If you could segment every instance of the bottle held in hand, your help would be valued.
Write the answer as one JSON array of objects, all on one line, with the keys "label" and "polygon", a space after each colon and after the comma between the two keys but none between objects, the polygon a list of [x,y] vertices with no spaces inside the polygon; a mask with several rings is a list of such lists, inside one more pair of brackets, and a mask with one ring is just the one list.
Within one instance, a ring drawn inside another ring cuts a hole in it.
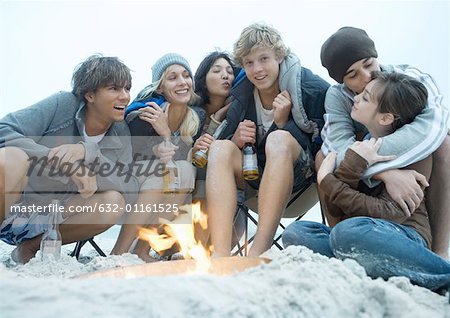
[{"label": "bottle held in hand", "polygon": [[[208,161],[208,150],[199,150],[193,155],[192,162],[196,167],[201,168],[205,167]],[[226,120],[224,120],[216,129],[212,137],[216,140],[217,139],[221,136],[222,131],[225,129],[228,124]]]},{"label": "bottle held in hand", "polygon": [[[174,159],[170,159],[170,161],[166,163],[164,168],[163,175],[163,193],[169,194],[170,193],[176,193],[179,191],[179,187],[178,168],[176,164],[173,160]],[[165,146],[170,148],[171,144],[170,140],[165,140]]]},{"label": "bottle held in hand", "polygon": [[257,160],[256,149],[254,145],[250,143],[246,143],[242,150],[243,154],[243,176],[245,180],[255,180],[259,178],[259,174]]}]

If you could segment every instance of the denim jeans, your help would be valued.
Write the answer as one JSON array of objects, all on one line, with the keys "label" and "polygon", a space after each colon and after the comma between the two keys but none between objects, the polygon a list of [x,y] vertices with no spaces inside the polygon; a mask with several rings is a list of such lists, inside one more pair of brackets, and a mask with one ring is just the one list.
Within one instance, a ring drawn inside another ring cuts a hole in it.
[{"label": "denim jeans", "polygon": [[305,221],[298,221],[288,226],[282,236],[283,244],[286,247],[290,245],[303,245],[315,252],[330,257],[336,257],[340,259],[350,258],[355,260],[365,268],[367,274],[373,278],[380,277],[386,279],[393,276],[403,276],[409,278],[412,283],[432,290],[436,290],[445,286],[450,287],[450,263],[428,249],[424,240],[414,228],[398,224],[387,220],[365,217],[354,217],[338,223],[334,228],[330,228],[320,223]]}]

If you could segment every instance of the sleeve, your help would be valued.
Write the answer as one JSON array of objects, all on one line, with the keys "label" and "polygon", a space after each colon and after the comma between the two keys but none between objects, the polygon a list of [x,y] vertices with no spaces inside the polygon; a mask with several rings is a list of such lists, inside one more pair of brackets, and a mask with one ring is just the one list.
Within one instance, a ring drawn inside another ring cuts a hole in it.
[{"label": "sleeve", "polygon": [[12,146],[17,147],[23,150],[31,157],[42,157],[48,155],[49,148],[38,143],[40,139],[49,131],[52,122],[58,109],[60,102],[60,98],[63,93],[57,93],[33,105],[21,110],[9,114],[0,120],[0,134],[1,138],[0,147]]},{"label": "sleeve", "polygon": [[[62,116],[61,122],[55,122],[55,118],[59,117],[58,112],[66,112],[73,107],[75,112],[79,104],[78,100],[73,94],[66,92],[58,92],[33,105],[18,111],[9,114],[0,120],[0,147],[16,147],[21,149],[29,156],[31,168],[42,164],[45,166],[44,170],[47,177],[65,183],[69,182],[69,177],[64,175],[49,173],[52,169],[47,166],[46,161],[50,148],[42,143],[43,139],[47,135],[51,135],[53,127],[67,124],[67,115]],[[74,141],[71,138],[70,142]]]},{"label": "sleeve", "polygon": [[206,119],[206,112],[203,108],[196,106],[194,107],[192,107],[192,108],[197,115],[199,120],[199,125],[196,133],[193,137],[193,142],[195,142],[202,134],[203,129]]},{"label": "sleeve", "polygon": [[226,119],[228,123],[221,135],[221,139],[231,139],[233,136],[238,126],[240,121],[240,117],[242,110],[239,102],[236,98],[236,100],[234,100],[227,113]]},{"label": "sleeve", "polygon": [[301,92],[302,103],[306,114],[309,120],[314,121],[317,125],[320,132],[322,130],[324,125],[325,101],[326,94],[330,86],[331,85],[319,76],[313,73],[309,69],[302,67]]},{"label": "sleeve", "polygon": [[132,148],[133,160],[138,161],[143,160],[147,160],[155,156],[153,152],[153,146],[162,142],[162,138],[158,136],[151,125],[138,117],[138,111],[133,111],[127,115],[126,120],[128,124],[131,136],[131,142]]},{"label": "sleeve", "polygon": [[[411,124],[405,125],[391,134],[383,138],[383,142],[379,151],[380,155],[397,155],[396,159],[386,162],[377,163],[369,168],[364,175],[364,178],[370,178],[374,175],[385,170],[401,168],[421,160],[427,157],[439,147],[448,133],[448,124],[449,116],[447,108],[443,104],[443,97],[433,79],[430,75],[423,73],[417,69],[409,66],[405,68],[404,73],[415,78],[426,86],[428,93],[428,101],[426,106],[422,113],[417,116]],[[368,180],[369,185],[371,180]]]},{"label": "sleeve", "polygon": [[214,114],[211,114],[210,117],[210,122],[206,132],[207,133],[212,136],[218,127],[220,126],[221,122],[217,121],[214,117]]},{"label": "sleeve", "polygon": [[327,207],[332,207],[334,214],[337,208],[342,211],[347,217],[366,216],[385,219],[400,223],[407,219],[400,206],[393,200],[389,196],[386,191],[382,191],[380,195],[376,196],[371,196],[361,192],[355,187],[367,165],[367,161],[349,149],[346,154],[344,159],[334,174],[328,174],[319,185],[320,189],[326,193]]},{"label": "sleeve", "polygon": [[331,151],[334,151],[338,153],[337,161],[338,165],[342,160],[347,149],[351,145],[356,141],[356,131],[354,123],[350,115],[351,111],[351,101],[349,97],[345,96],[341,90],[341,85],[334,85],[328,89],[325,99],[325,114],[324,116],[325,124],[322,130],[322,136],[323,142],[321,150],[325,156]]}]

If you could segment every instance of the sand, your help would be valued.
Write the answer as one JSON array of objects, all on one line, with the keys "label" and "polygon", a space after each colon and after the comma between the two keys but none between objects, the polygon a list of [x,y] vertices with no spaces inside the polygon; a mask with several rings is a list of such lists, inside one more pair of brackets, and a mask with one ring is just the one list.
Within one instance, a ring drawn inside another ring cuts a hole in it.
[{"label": "sand", "polygon": [[[38,259],[33,259],[26,265],[7,267],[9,254],[13,247],[0,242],[0,288],[2,292],[0,299],[0,317],[241,317],[443,317],[450,318],[450,307],[447,297],[440,296],[426,289],[411,285],[406,278],[393,278],[386,282],[380,279],[373,280],[366,276],[363,268],[353,261],[341,261],[324,257],[302,247],[290,247],[280,252],[270,251],[271,263],[229,276],[219,276],[200,274],[126,279],[108,278],[81,280],[71,278],[85,273],[117,267],[144,263],[131,253],[121,256],[95,257],[85,265],[64,254],[74,246],[63,246],[64,256],[57,262],[42,262]],[[113,238],[100,236],[95,240],[108,252],[114,242]],[[81,252],[86,256],[94,256],[95,252],[86,246]]]}]

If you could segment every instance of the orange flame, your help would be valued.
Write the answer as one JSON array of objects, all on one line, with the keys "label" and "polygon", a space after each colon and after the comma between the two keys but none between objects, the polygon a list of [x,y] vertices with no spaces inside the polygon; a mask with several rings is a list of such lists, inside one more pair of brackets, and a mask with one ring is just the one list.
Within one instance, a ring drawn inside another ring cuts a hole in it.
[{"label": "orange flame", "polygon": [[[164,227],[166,234],[160,234],[157,229],[151,229],[142,228],[139,233],[139,238],[148,241],[151,246],[155,251],[160,252],[171,248],[176,243],[178,243],[182,254],[185,259],[191,258],[196,260],[196,272],[207,272],[210,266],[211,262],[210,258],[211,254],[211,250],[204,247],[202,243],[195,238],[195,232],[194,228],[197,223],[201,228],[205,230],[207,229],[207,215],[203,214],[200,208],[200,202],[192,204],[192,219],[188,213],[182,213],[172,222],[164,219],[160,219],[160,222],[165,224]],[[188,211],[189,206],[183,206],[179,209],[183,211]]]}]

